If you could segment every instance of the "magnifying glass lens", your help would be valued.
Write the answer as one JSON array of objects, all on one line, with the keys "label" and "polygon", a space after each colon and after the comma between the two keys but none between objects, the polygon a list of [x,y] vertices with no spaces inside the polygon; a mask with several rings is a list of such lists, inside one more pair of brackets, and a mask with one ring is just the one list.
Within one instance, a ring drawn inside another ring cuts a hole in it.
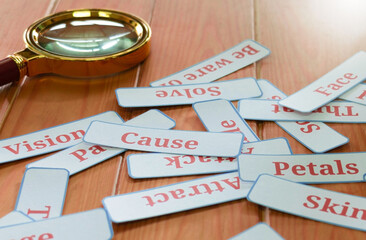
[{"label": "magnifying glass lens", "polygon": [[137,43],[139,37],[134,28],[127,24],[107,19],[106,20],[96,19],[76,19],[78,20],[69,19],[47,27],[37,34],[36,38],[40,47],[49,52],[63,56],[74,57],[79,58],[104,56],[122,51],[131,47]]}]

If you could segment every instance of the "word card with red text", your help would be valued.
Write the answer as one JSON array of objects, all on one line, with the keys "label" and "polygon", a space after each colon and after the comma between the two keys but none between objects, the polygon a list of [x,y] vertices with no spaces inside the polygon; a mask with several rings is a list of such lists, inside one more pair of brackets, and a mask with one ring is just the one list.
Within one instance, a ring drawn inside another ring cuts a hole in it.
[{"label": "word card with red text", "polygon": [[16,204],[15,210],[23,212],[35,220],[39,220],[44,219],[58,217],[62,215],[63,208],[69,177],[69,172],[65,169],[32,168],[28,168],[25,172],[21,185]]},{"label": "word card with red text", "polygon": [[136,127],[118,124],[114,124],[97,121],[91,122],[91,124],[84,137],[85,142],[114,147],[136,150],[156,152],[197,155],[202,155],[224,157],[234,157],[240,154],[243,142],[243,133],[218,133],[193,131],[171,130],[167,130],[148,128]]},{"label": "word card with red text", "polygon": [[280,101],[279,104],[285,107],[301,112],[311,112],[335,99],[358,84],[366,80],[366,52],[360,51],[332,70],[317,80],[299,91]]},{"label": "word card with red text", "polygon": [[227,240],[258,240],[262,239],[273,240],[284,240],[281,236],[268,225],[267,224],[262,222],[257,224],[241,233]]},{"label": "word card with red text", "polygon": [[85,239],[92,240],[108,240],[113,238],[113,230],[109,219],[104,209],[99,208],[83,212],[67,215],[61,217],[38,221],[1,228],[0,229],[0,235],[2,239],[27,240],[46,240],[50,239],[75,240]]},{"label": "word card with red text", "polygon": [[18,211],[13,211],[9,213],[1,218],[0,219],[0,228],[3,227],[19,224],[24,223],[32,222],[35,220],[30,217],[22,212]]},{"label": "word card with red text", "polygon": [[237,111],[233,104],[226,100],[220,99],[218,100],[213,100],[204,102],[194,103],[193,107],[196,113],[208,131],[223,132],[242,132],[244,135],[244,142],[260,141],[258,137],[246,122],[240,115]]},{"label": "word card with red text", "polygon": [[366,106],[348,101],[334,101],[310,113],[301,113],[279,105],[277,100],[251,99],[244,99],[239,101],[239,113],[244,118],[253,120],[288,121],[314,121],[329,122],[352,123],[366,123]]},{"label": "word card with red text", "polygon": [[[66,149],[43,159],[31,163],[27,165],[27,168],[34,167],[59,168],[66,168],[70,173],[72,175],[104,161],[127,150],[125,149],[102,146],[83,142]],[[152,109],[124,123],[132,126],[147,127],[165,129],[169,129],[175,127],[175,121],[160,111]],[[121,125],[123,122],[121,119]]]},{"label": "word card with red text", "polygon": [[248,200],[257,204],[287,213],[314,220],[349,228],[366,231],[365,219],[366,205],[366,198],[337,192],[322,189],[294,182],[277,177],[263,174],[256,181],[247,196]]},{"label": "word card with red text", "polygon": [[340,153],[318,154],[306,154],[284,155],[241,155],[238,157],[239,171],[240,178],[244,181],[255,181],[259,175],[265,173],[284,178],[293,181],[298,182],[315,184],[320,183],[362,182],[365,181],[366,171],[366,152],[357,152],[352,153]]},{"label": "word card with red text", "polygon": [[249,39],[244,41],[233,47],[213,57],[173,74],[156,81],[149,84],[152,86],[163,86],[174,85],[191,84],[206,83],[214,81],[251,64],[269,55],[270,53],[269,49],[261,45],[257,42]]},{"label": "word card with red text", "polygon": [[114,196],[107,197],[103,199],[103,205],[112,221],[118,223],[143,219],[203,207],[245,198],[247,193],[251,187],[253,183],[245,183],[240,180],[237,172],[231,172],[197,179],[160,187]]},{"label": "word card with red text", "polygon": [[360,84],[338,97],[341,98],[339,99],[355,102],[361,104],[366,105],[366,84]]},{"label": "word card with red text", "polygon": [[253,78],[241,78],[243,79],[230,80],[196,85],[196,84],[177,86],[155,87],[124,88],[116,89],[118,104],[123,107],[142,107],[159,106],[182,105],[192,104],[197,102],[218,99],[236,100],[246,98],[258,97],[262,94],[255,79]]},{"label": "word card with red text", "polygon": [[[217,157],[203,156],[179,155],[156,153],[144,153],[140,154],[130,154],[127,158],[127,163],[129,176],[133,178],[145,178],[164,177],[190,175],[216,173],[229,172],[238,170],[237,158],[231,157]],[[247,143],[243,144],[242,153],[247,154],[291,154],[292,152],[287,140],[284,138],[276,138],[267,140]]]},{"label": "word card with red text", "polygon": [[[296,121],[291,122],[289,121],[276,121],[276,124],[306,147],[313,152],[318,153],[322,153],[330,150],[345,144],[349,142],[349,139],[336,131],[325,124],[321,122],[316,122],[304,121],[306,122]],[[263,93],[258,99],[282,99],[286,97],[286,95],[268,81],[262,79],[257,81]]]},{"label": "word card with red text", "polygon": [[46,153],[66,148],[82,142],[82,138],[91,121],[96,120],[112,122],[116,122],[117,123],[121,121],[119,115],[111,110],[97,115],[72,122],[45,129],[24,135],[6,139],[0,140],[0,164]]}]

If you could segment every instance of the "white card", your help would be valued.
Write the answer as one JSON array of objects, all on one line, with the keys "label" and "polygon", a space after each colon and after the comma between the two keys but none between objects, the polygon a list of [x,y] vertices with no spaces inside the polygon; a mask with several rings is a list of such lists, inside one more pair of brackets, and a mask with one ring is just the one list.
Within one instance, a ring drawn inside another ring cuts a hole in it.
[{"label": "white card", "polygon": [[307,154],[285,155],[241,155],[238,157],[239,171],[240,178],[244,181],[255,181],[259,175],[265,173],[284,178],[292,181],[312,184],[325,183],[356,182],[363,182],[366,172],[366,152],[360,152],[358,153],[342,153],[320,154]]},{"label": "white card", "polygon": [[317,188],[298,183],[264,174],[260,176],[248,194],[248,200],[257,204],[271,208],[280,211],[318,221],[359,230],[366,231],[365,219],[366,205],[366,198]]},{"label": "white card", "polygon": [[30,217],[22,212],[18,211],[13,211],[8,214],[0,218],[0,228],[3,227],[19,224],[24,223],[33,222],[34,220]]},{"label": "white card", "polygon": [[366,84],[360,84],[338,97],[341,99],[354,102],[361,104],[366,105]]},{"label": "white card", "polygon": [[236,100],[246,98],[257,97],[261,95],[261,91],[255,79],[253,78],[243,78],[241,79],[221,81],[213,83],[199,84],[200,85],[194,84],[178,86],[154,87],[124,88],[116,89],[118,104],[123,107],[142,107],[159,106],[182,105],[192,104],[197,102],[218,99]]},{"label": "white card", "polygon": [[265,57],[271,53],[267,48],[252,40],[245,40],[239,44],[213,57],[178,72],[151,83],[150,86],[161,86],[176,85],[189,84],[206,83],[211,82],[238,70],[255,62]]},{"label": "white card", "polygon": [[91,122],[91,124],[84,137],[84,141],[91,143],[108,146],[129,149],[145,151],[195,155],[234,157],[240,153],[243,142],[243,133],[219,133],[192,131],[172,130],[166,130],[128,126],[126,125],[114,124],[97,121]]},{"label": "white card", "polygon": [[0,228],[0,235],[2,239],[31,240],[62,239],[73,240],[87,239],[90,240],[105,240],[112,239],[113,235],[113,232],[111,224],[104,209],[99,208],[93,210],[67,215],[61,217],[17,225],[15,225],[8,227]]},{"label": "white card", "polygon": [[[27,165],[27,168],[34,167],[59,168],[66,168],[70,173],[72,175],[104,161],[127,150],[125,149],[102,146],[83,142],[61,151],[43,159],[31,163]],[[147,127],[165,129],[169,129],[175,127],[175,122],[161,111],[152,109],[124,123],[134,126]]]},{"label": "white card", "polygon": [[243,118],[257,120],[268,120],[275,121],[273,120],[290,121],[314,121],[331,122],[354,123],[366,123],[366,106],[359,104],[346,101],[334,101],[310,113],[301,113],[279,105],[277,100],[249,99],[244,99],[239,101],[239,113]]},{"label": "white card", "polygon": [[96,120],[120,123],[120,118],[118,114],[112,111],[108,111],[97,115],[72,122],[45,129],[24,135],[6,139],[0,141],[0,164],[46,153],[66,148],[79,143],[82,142],[82,138],[91,121]]},{"label": "white card", "polygon": [[[330,150],[345,144],[349,142],[349,139],[336,131],[325,124],[321,122],[300,122],[296,121],[292,122],[286,121],[276,121],[276,124],[310,150],[316,153],[322,153]],[[286,97],[287,96],[283,93],[268,81],[262,79],[257,81],[263,93],[259,99],[276,99],[278,100]]]},{"label": "white card", "polygon": [[193,209],[245,198],[247,193],[253,184],[240,181],[237,172],[231,172],[193,180],[165,186],[114,196],[103,198],[103,205],[113,222],[119,223],[143,219]]},{"label": "white card", "polygon": [[244,135],[244,143],[261,140],[258,137],[246,122],[239,114],[233,104],[227,100],[219,99],[220,100],[215,100],[203,102],[195,103],[193,107],[196,113],[208,131],[217,132],[242,132]]},{"label": "white card", "polygon": [[39,220],[44,219],[58,217],[62,215],[63,208],[69,177],[69,172],[65,169],[30,168],[25,171],[16,203],[15,210],[23,212],[35,220]]},{"label": "white card", "polygon": [[[177,176],[201,174],[218,173],[234,171],[238,171],[237,159],[232,157],[227,158],[223,157],[196,156],[186,155],[178,155],[155,153],[144,153],[142,154],[130,154],[127,158],[128,172],[130,177],[135,178],[145,178],[164,177]],[[250,154],[254,153],[257,154],[291,154],[291,150],[286,139],[282,138],[273,139],[243,144],[243,152]]]},{"label": "white card", "polygon": [[366,79],[366,52],[360,51],[332,70],[320,78],[304,88],[279,102],[280,105],[302,112],[310,112],[330,102]]},{"label": "white card", "polygon": [[284,240],[281,236],[268,225],[264,223],[259,223],[254,226],[239,234],[227,240]]}]

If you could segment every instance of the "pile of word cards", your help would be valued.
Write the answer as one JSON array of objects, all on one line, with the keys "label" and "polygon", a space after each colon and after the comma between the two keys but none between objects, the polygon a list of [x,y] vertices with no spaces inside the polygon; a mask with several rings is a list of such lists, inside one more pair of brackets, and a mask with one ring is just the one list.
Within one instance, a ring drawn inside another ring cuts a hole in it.
[{"label": "pile of word cards", "polygon": [[[253,63],[269,55],[269,50],[253,40],[246,40],[241,43],[209,59],[169,76],[151,83],[151,87],[121,88],[115,90],[118,104],[125,108],[191,105],[207,131],[195,131],[173,130],[176,122],[159,110],[151,109],[126,122],[115,112],[111,111],[50,128],[0,141],[1,164],[59,150],[54,154],[27,165],[18,195],[14,210],[0,219],[0,239],[44,240],[49,239],[110,239],[114,236],[111,222],[121,223],[154,217],[242,199],[276,210],[314,220],[366,232],[366,198],[322,189],[306,184],[361,182],[365,180],[366,164],[366,152],[336,153],[324,153],[347,143],[350,140],[322,122],[366,123],[366,85],[362,83],[366,78],[366,52],[360,51],[320,78],[296,93],[287,96],[268,81],[263,79],[245,78],[214,82],[218,79]],[[132,179],[207,174],[212,175],[170,185],[112,196],[105,197],[102,202],[103,208],[62,216],[63,207],[69,179],[73,175],[122,153],[128,150],[145,151],[141,153],[131,154],[127,157],[128,174]],[[275,138],[261,141],[244,119],[273,121],[315,154],[293,154],[286,138]],[[277,232],[265,223],[259,223],[231,239],[251,239],[260,235],[262,239],[283,239]],[[237,109],[231,101],[238,101]]]}]

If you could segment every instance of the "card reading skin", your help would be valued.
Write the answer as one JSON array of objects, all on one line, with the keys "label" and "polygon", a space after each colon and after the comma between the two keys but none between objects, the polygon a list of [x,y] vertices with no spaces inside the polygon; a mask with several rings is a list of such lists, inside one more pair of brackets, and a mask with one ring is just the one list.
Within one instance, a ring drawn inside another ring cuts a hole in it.
[{"label": "card reading skin", "polygon": [[279,104],[285,107],[287,107],[300,112],[310,112],[330,102],[365,80],[366,80],[366,52],[360,51],[332,70],[317,80],[299,91],[280,101]]},{"label": "card reading skin", "polygon": [[240,181],[237,172],[231,172],[212,176],[160,187],[114,196],[103,198],[103,205],[112,221],[118,223],[137,220],[164,215],[217,204],[244,198],[251,187],[253,183],[247,183]]},{"label": "card reading skin", "polygon": [[341,99],[354,102],[361,104],[366,105],[366,84],[360,84],[338,97]]},{"label": "card reading skin", "polygon": [[356,153],[342,153],[320,154],[306,154],[284,155],[241,155],[238,157],[239,171],[240,178],[244,181],[255,181],[259,175],[265,173],[284,178],[292,181],[312,184],[327,183],[357,182],[361,182],[365,181],[366,171],[366,152],[360,152]]},{"label": "card reading skin", "polygon": [[[164,177],[203,174],[237,171],[238,170],[237,159],[232,157],[227,158],[223,157],[196,156],[188,155],[178,155],[155,153],[145,153],[141,154],[131,154],[127,157],[127,161],[129,176],[133,178],[145,178]],[[286,138],[276,138],[267,140],[254,142],[243,144],[242,152],[248,154],[266,154],[270,153],[275,154],[291,154],[292,152]]]},{"label": "card reading skin", "polygon": [[99,208],[88,211],[67,215],[61,217],[37,221],[30,223],[15,225],[8,227],[0,228],[0,235],[2,239],[8,239],[41,240],[51,239],[74,240],[86,239],[91,240],[108,240],[113,238],[113,232],[111,224],[104,209]]},{"label": "card reading skin", "polygon": [[30,217],[22,212],[18,211],[13,211],[8,214],[0,218],[0,228],[3,227],[19,224],[24,223],[33,222],[34,220]]},{"label": "card reading skin", "polygon": [[278,120],[285,121],[314,121],[331,122],[354,123],[366,123],[366,106],[364,105],[346,101],[334,101],[310,113],[305,113],[297,112],[293,110],[279,105],[277,100],[251,99],[244,99],[239,101],[239,113],[243,118],[255,120],[267,120],[274,121]]},{"label": "card reading skin", "polygon": [[63,208],[69,177],[69,172],[65,169],[30,168],[25,171],[16,203],[15,210],[20,211],[28,215],[35,220],[47,219],[61,216]]},{"label": "card reading skin", "polygon": [[177,86],[155,87],[124,88],[116,89],[118,104],[123,107],[144,107],[159,106],[182,105],[192,104],[197,102],[218,99],[236,100],[246,98],[257,97],[262,94],[255,79],[253,78],[241,78],[243,79],[230,80],[196,85],[196,84]]},{"label": "card reading skin", "polygon": [[85,142],[114,147],[144,151],[196,155],[202,155],[224,157],[235,157],[240,154],[243,142],[243,133],[218,133],[193,131],[171,130],[167,130],[148,128],[136,127],[118,124],[114,124],[97,121],[93,121],[83,138]]},{"label": "card reading skin", "polygon": [[[294,121],[293,122],[287,121],[276,121],[276,124],[306,147],[313,152],[318,153],[322,153],[330,150],[345,144],[349,142],[349,139],[336,131],[325,124],[321,122],[312,122],[308,121],[304,122]],[[286,97],[286,95],[268,81],[261,79],[257,81],[261,89],[263,94],[257,99],[282,99]]]},{"label": "card reading skin", "polygon": [[38,155],[66,148],[82,142],[82,138],[91,121],[96,120],[112,122],[117,123],[122,122],[118,114],[112,111],[108,111],[97,115],[72,122],[45,129],[24,135],[6,139],[0,141],[0,164]]},{"label": "card reading skin", "polygon": [[264,223],[259,223],[241,233],[227,240],[284,240],[281,236],[268,225]]},{"label": "card reading skin", "polygon": [[[83,142],[54,154],[46,158],[34,162],[27,165],[27,168],[34,167],[59,168],[66,168],[70,173],[72,175],[104,161],[127,150],[125,149],[102,146]],[[169,129],[175,127],[175,121],[160,111],[152,109],[124,123],[133,126],[147,127],[165,129]]]},{"label": "card reading skin", "polygon": [[203,102],[195,103],[193,107],[196,113],[205,127],[208,131],[221,132],[242,132],[244,135],[244,143],[261,140],[258,137],[246,122],[240,115],[237,111],[233,104],[227,100],[219,99],[220,100],[215,100]]},{"label": "card reading skin", "polygon": [[249,39],[244,41],[233,47],[213,57],[173,74],[151,83],[150,86],[163,86],[174,85],[191,84],[206,83],[214,81],[220,78],[238,70],[255,62],[269,55],[270,51],[265,47],[254,41]]},{"label": "card reading skin", "polygon": [[257,204],[287,213],[314,220],[349,228],[366,231],[365,219],[366,205],[366,198],[337,192],[322,189],[282,179],[281,178],[263,174],[258,178],[248,195],[248,200]]}]

